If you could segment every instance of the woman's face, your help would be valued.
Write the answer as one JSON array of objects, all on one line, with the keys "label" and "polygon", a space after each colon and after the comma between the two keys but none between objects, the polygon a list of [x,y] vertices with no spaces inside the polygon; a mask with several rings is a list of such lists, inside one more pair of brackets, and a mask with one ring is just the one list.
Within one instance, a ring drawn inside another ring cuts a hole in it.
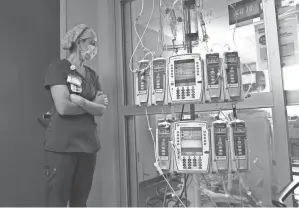
[{"label": "woman's face", "polygon": [[84,40],[85,44],[90,45],[97,47],[97,38],[95,37],[90,37],[92,38],[88,38]]},{"label": "woman's face", "polygon": [[87,61],[91,60],[96,56],[98,49],[97,43],[97,39],[96,37],[92,37],[81,41],[79,46],[81,54],[82,61]]}]

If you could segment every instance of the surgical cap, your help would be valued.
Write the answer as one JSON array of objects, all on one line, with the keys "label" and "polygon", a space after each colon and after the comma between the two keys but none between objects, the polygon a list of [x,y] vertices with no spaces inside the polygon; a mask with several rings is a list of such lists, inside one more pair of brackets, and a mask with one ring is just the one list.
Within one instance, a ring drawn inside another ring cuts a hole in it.
[{"label": "surgical cap", "polygon": [[62,37],[61,45],[62,49],[69,50],[72,46],[72,45],[78,38],[83,39],[91,38],[92,37],[96,37],[96,33],[88,26],[84,24],[79,24],[67,32],[63,38]]}]

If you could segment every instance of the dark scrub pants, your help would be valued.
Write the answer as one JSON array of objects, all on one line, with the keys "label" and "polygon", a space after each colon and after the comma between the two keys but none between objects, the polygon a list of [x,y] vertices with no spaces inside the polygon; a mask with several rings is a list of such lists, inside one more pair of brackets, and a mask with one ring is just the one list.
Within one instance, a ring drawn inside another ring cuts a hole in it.
[{"label": "dark scrub pants", "polygon": [[86,203],[91,189],[93,178],[96,161],[96,154],[80,153],[58,153],[54,152],[46,151],[46,166],[45,168],[47,180],[47,206],[52,207],[66,207],[69,200],[69,206],[74,207],[87,207]]},{"label": "dark scrub pants", "polygon": [[[51,113],[51,120],[46,130],[45,153],[45,170],[47,186],[47,206],[52,207],[66,207],[69,203],[69,206],[86,207],[86,203],[91,189],[96,161],[96,154],[100,148],[100,144],[97,129],[97,125],[93,116],[87,113],[78,115],[63,116],[59,114],[54,106]],[[86,76],[84,77],[76,71],[70,69],[71,64],[68,60],[64,59],[52,63],[47,71],[45,83],[45,89],[50,90],[51,86],[58,85],[66,85],[72,94],[70,85],[67,81],[67,77],[71,74],[78,77],[82,82],[82,92],[80,95],[86,99],[92,101],[95,97],[100,88],[96,74],[90,68],[86,67]]]}]

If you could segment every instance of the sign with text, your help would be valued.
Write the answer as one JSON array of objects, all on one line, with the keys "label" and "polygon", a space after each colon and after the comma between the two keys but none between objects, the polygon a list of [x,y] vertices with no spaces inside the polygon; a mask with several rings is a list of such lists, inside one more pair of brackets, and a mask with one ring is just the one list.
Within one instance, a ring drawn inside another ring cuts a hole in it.
[{"label": "sign with text", "polygon": [[261,14],[261,9],[260,0],[243,0],[236,3],[229,5],[228,4],[229,20],[229,25],[232,25],[246,21],[256,19],[254,18],[259,18]]}]

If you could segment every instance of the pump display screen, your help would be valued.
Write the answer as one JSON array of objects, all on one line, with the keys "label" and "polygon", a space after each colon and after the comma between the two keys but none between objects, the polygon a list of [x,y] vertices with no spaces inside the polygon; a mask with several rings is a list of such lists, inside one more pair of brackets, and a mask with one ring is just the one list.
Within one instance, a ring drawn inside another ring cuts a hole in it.
[{"label": "pump display screen", "polygon": [[238,64],[239,60],[237,59],[239,59],[238,54],[237,52],[227,52],[225,55],[225,57],[227,64]]},{"label": "pump display screen", "polygon": [[232,64],[236,64],[238,61],[237,57],[233,56],[228,56],[227,58],[227,62]]},{"label": "pump display screen", "polygon": [[174,62],[174,67],[175,81],[175,85],[176,87],[183,86],[192,86],[196,84],[195,64],[195,60],[193,59],[189,59],[187,60],[179,60]]},{"label": "pump display screen", "polygon": [[207,64],[219,64],[219,58],[215,56],[214,56],[209,57],[208,55],[207,60]]},{"label": "pump display screen", "polygon": [[199,156],[203,155],[202,135],[202,128],[200,127],[182,127],[181,130],[180,134],[181,140],[181,154],[184,156],[188,156],[195,155]]},{"label": "pump display screen", "polygon": [[226,124],[214,124],[214,133],[215,151],[215,155],[218,157],[225,157],[226,155],[226,148],[227,150],[226,142],[227,138],[226,129]]}]

